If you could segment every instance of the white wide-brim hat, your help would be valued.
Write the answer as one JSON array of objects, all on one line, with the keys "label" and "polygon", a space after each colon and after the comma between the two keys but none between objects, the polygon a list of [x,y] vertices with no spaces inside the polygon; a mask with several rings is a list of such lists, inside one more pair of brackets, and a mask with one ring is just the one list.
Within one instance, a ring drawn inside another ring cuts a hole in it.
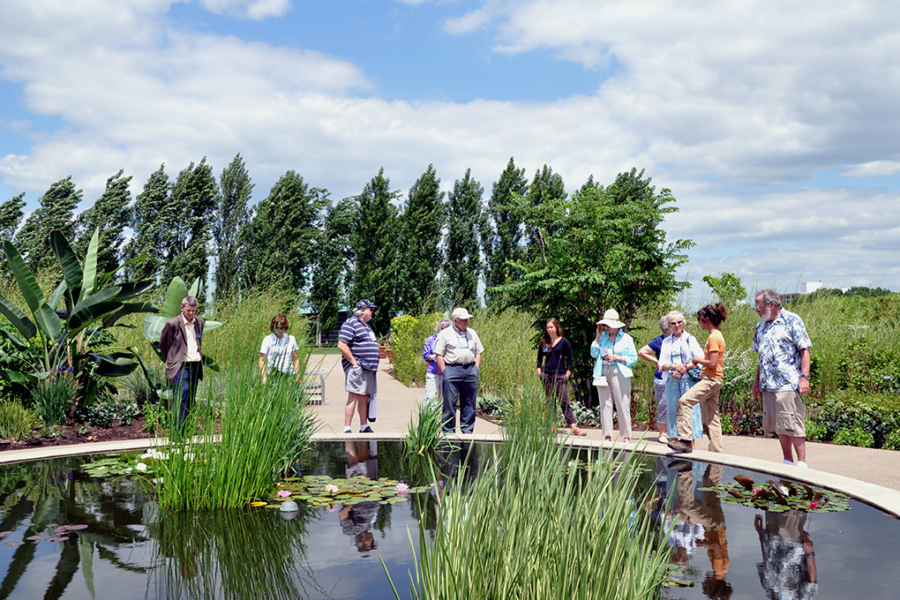
[{"label": "white wide-brim hat", "polygon": [[622,329],[625,325],[623,322],[619,321],[619,315],[617,311],[613,309],[608,309],[610,310],[606,310],[601,320],[596,323],[599,325],[605,325],[612,328],[617,329]]}]

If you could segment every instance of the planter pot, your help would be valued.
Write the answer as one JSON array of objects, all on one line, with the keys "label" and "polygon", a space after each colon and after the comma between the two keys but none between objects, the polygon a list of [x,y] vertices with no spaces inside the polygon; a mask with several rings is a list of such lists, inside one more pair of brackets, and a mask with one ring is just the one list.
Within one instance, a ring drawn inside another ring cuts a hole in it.
[{"label": "planter pot", "polygon": [[387,357],[386,348],[385,346],[379,346],[379,357],[380,359],[384,359]]},{"label": "planter pot", "polygon": [[392,349],[386,349],[386,356],[388,360],[392,363],[394,360],[394,353]]}]

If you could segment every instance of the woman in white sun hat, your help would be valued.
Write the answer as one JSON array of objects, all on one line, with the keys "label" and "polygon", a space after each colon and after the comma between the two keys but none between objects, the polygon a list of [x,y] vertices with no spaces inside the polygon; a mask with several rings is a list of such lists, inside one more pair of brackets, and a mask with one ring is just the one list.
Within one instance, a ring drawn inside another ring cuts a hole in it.
[{"label": "woman in white sun hat", "polygon": [[637,354],[634,342],[631,336],[623,331],[625,324],[619,320],[619,314],[615,309],[609,309],[604,314],[602,319],[598,321],[596,337],[591,346],[591,356],[595,358],[594,381],[598,388],[600,402],[602,430],[605,440],[611,441],[613,428],[612,411],[614,401],[617,409],[620,435],[625,442],[630,442],[631,436],[630,400],[631,390],[632,367],[637,361]]}]

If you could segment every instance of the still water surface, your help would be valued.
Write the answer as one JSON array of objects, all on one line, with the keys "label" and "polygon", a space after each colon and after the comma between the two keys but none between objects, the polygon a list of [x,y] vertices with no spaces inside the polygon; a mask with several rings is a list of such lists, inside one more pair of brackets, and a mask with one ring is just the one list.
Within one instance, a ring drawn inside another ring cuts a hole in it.
[{"label": "still water surface", "polygon": [[[384,505],[373,503],[310,509],[303,504],[297,517],[286,521],[278,511],[261,509],[183,514],[162,514],[137,478],[90,479],[79,469],[84,458],[67,458],[0,467],[0,536],[0,587],[0,598],[132,599],[193,598],[253,599],[322,598],[394,598],[379,560],[383,558],[403,595],[407,597],[407,573],[414,568],[411,542],[417,547],[420,526],[433,533],[437,512],[429,495],[420,514],[416,501]],[[718,502],[714,495],[696,491],[697,486],[730,481],[739,471],[764,482],[769,477],[750,472],[696,463],[691,471],[668,470],[665,459],[646,458],[648,486],[654,486],[659,501],[649,508],[663,526],[677,516],[680,520],[668,542],[674,576],[684,587],[669,587],[664,594],[667,598],[840,598],[896,599],[899,595],[895,570],[900,561],[900,521],[855,501],[850,512],[786,516]],[[320,444],[301,468],[304,474],[383,477],[410,482],[399,443],[351,442]],[[443,461],[444,483],[452,484],[466,449]],[[474,473],[489,450],[477,445],[467,463]],[[86,526],[62,532],[61,526]]]}]

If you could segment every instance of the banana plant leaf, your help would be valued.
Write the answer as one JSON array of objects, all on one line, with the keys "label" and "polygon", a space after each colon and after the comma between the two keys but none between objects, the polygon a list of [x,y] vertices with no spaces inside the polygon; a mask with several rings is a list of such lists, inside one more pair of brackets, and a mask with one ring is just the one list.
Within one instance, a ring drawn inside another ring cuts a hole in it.
[{"label": "banana plant leaf", "polygon": [[35,325],[17,306],[1,295],[0,296],[0,311],[21,334],[26,339],[30,339],[37,335],[37,329]]},{"label": "banana plant leaf", "polygon": [[131,353],[123,352],[117,352],[109,355],[105,354],[90,352],[85,355],[85,359],[97,365],[96,374],[107,377],[115,377],[126,376],[135,370],[140,365]]},{"label": "banana plant leaf", "polygon": [[69,325],[69,338],[74,337],[76,334],[96,321],[103,319],[122,308],[122,303],[115,301],[109,301],[91,305],[86,305],[70,317],[68,321]]},{"label": "banana plant leaf", "polygon": [[82,281],[83,294],[90,295],[94,294],[97,290],[97,260],[99,241],[99,226],[93,232],[85,259],[83,276]]},{"label": "banana plant leaf", "polygon": [[48,304],[52,308],[59,314],[60,312],[57,308],[64,294],[68,288],[67,283],[63,279],[52,294]]},{"label": "banana plant leaf", "polygon": [[10,241],[6,240],[4,243],[4,250],[7,256],[7,262],[17,281],[18,285],[29,308],[33,313],[37,312],[45,302],[44,296],[31,271],[20,254]]},{"label": "banana plant leaf", "polygon": [[124,301],[141,295],[152,289],[155,285],[153,282],[147,281],[141,282],[127,282],[118,285],[121,289],[117,299],[121,301]]},{"label": "banana plant leaf", "polygon": [[44,303],[34,313],[36,323],[43,333],[49,338],[57,338],[61,333],[63,326],[63,322],[54,310],[48,304]]},{"label": "banana plant leaf", "polygon": [[102,328],[110,328],[116,325],[118,320],[122,317],[128,314],[139,313],[154,313],[160,310],[156,306],[148,302],[123,304],[121,308],[103,319],[102,324]]},{"label": "banana plant leaf", "polygon": [[24,373],[19,371],[13,371],[0,369],[0,378],[19,384],[28,384],[37,381],[37,377],[28,373]]},{"label": "banana plant leaf", "polygon": [[0,328],[0,336],[5,338],[13,345],[16,350],[23,351],[27,349],[27,345],[24,340],[10,332],[5,329]]},{"label": "banana plant leaf", "polygon": [[[51,231],[50,242],[51,248],[56,256],[62,270],[65,284],[72,290],[80,288],[82,284],[82,267],[75,252],[63,234],[58,230]],[[51,302],[51,307],[56,305]]]}]

